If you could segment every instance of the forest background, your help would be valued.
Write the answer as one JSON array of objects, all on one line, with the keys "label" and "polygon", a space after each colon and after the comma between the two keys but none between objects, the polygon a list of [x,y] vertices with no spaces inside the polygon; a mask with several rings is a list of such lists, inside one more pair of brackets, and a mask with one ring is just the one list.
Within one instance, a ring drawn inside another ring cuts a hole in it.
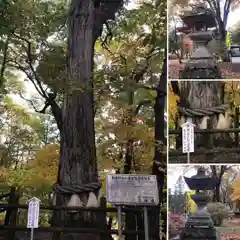
[{"label": "forest background", "polygon": [[[66,18],[68,11],[68,6],[65,1],[58,0],[52,1],[15,0],[11,1],[2,1],[0,5],[1,12],[0,41],[1,72],[0,79],[0,177],[1,181],[0,192],[4,193],[14,186],[21,195],[20,202],[24,203],[29,198],[33,196],[39,197],[43,204],[51,202],[52,185],[57,181],[59,162],[59,152],[61,120],[58,116],[62,106],[66,84],[66,45],[67,33]],[[154,118],[154,109],[159,90],[157,86],[166,83],[163,75],[166,41],[166,3],[158,0],[129,4],[116,14],[116,19],[108,21],[104,26],[102,35],[96,42],[94,60],[94,110],[98,172],[103,185],[106,172],[115,169],[121,169],[126,173],[151,173],[156,145],[154,137],[156,125]],[[48,213],[41,212],[42,223],[47,223],[49,217]],[[128,155],[129,143],[131,147],[132,163],[126,164]],[[165,124],[160,123],[160,129],[164,134]],[[19,220],[22,224],[26,219],[24,213]],[[163,120],[165,114],[162,110]],[[101,190],[105,193],[105,187]],[[166,193],[166,185],[164,191]]]}]

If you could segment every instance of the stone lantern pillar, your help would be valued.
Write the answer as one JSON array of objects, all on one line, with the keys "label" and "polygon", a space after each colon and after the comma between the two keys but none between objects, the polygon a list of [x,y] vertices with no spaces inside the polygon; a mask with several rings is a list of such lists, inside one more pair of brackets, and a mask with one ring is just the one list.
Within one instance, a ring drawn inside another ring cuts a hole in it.
[{"label": "stone lantern pillar", "polygon": [[190,12],[186,12],[180,17],[186,26],[190,29],[190,33],[188,35],[193,42],[193,51],[190,57],[190,59],[186,64],[184,70],[181,71],[179,77],[181,79],[221,79],[221,73],[214,58],[210,52],[208,51],[207,46],[208,42],[212,40],[214,36],[214,31],[208,29],[212,29],[217,27],[216,21],[214,16],[211,10],[203,7],[197,7]]},{"label": "stone lantern pillar", "polygon": [[209,201],[209,197],[206,193],[207,190],[212,190],[216,187],[217,179],[211,177],[206,175],[204,168],[200,167],[196,175],[195,175],[190,178],[184,177],[186,183],[190,189],[196,191],[195,195],[192,195],[191,197],[197,205],[197,211],[190,213],[186,222],[185,226],[180,235],[180,240],[215,240],[219,239],[219,235],[214,227],[213,222],[210,215],[206,209],[207,202]]}]

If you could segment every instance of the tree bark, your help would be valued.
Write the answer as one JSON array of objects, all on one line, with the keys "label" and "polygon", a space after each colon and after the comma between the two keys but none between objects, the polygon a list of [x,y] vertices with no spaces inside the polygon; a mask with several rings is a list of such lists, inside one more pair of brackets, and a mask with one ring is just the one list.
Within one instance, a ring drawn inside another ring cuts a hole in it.
[{"label": "tree bark", "polygon": [[[215,190],[213,196],[213,202],[222,202],[220,190],[222,179],[222,178],[224,174],[228,169],[227,166],[218,166],[220,167],[213,165],[209,166],[211,167],[212,175],[213,176],[217,178],[217,184],[215,188]],[[218,170],[219,168],[219,172]]]},{"label": "tree bark", "polygon": [[[165,129],[165,121],[164,117],[165,103],[165,94],[163,94],[167,92],[167,51],[165,48],[165,58],[163,64],[161,76],[159,82],[157,89],[157,95],[154,108],[155,124],[155,147],[154,162],[152,168],[152,174],[157,176],[159,200],[160,204],[157,206],[155,214],[153,212],[149,224],[151,227],[150,232],[158,235],[152,239],[156,240],[160,239],[159,236],[159,232],[160,220],[159,222],[160,210],[163,218],[163,226],[162,230],[164,235],[166,236],[167,228],[167,214],[163,211],[161,211],[161,207],[163,208],[162,204],[166,202],[166,197],[163,191],[166,179],[166,155],[163,150],[161,146],[166,146]],[[167,239],[163,237],[162,239]]]},{"label": "tree bark", "polygon": [[[218,106],[223,104],[223,98],[222,83],[219,81],[200,81],[198,82],[184,81],[181,83],[180,106],[188,108],[198,108],[202,109],[207,107],[211,107]],[[222,146],[227,147],[226,144],[230,143],[229,134],[217,134],[211,135],[195,134],[195,147],[198,148],[200,147],[211,148],[215,146],[218,147]],[[218,120],[218,114],[213,114],[208,121],[207,128],[216,129]],[[203,117],[193,117],[191,119],[193,124],[195,124],[197,129],[202,128],[200,125],[202,123]]]},{"label": "tree bark", "polygon": [[[62,124],[60,140],[60,169],[59,173],[58,184],[65,185],[70,185],[74,184],[79,185],[98,181],[97,165],[95,143],[94,117],[93,82],[94,46],[95,42],[101,34],[103,26],[108,19],[114,19],[114,15],[123,4],[123,0],[109,1],[72,0],[71,3],[68,16],[68,47],[67,52],[68,76],[64,99],[64,105],[62,109]],[[54,212],[53,225],[94,228],[102,229],[108,226],[102,221],[97,221],[97,214],[76,213],[72,214],[64,212],[60,213]],[[80,239],[91,240],[100,239],[100,234],[76,234],[72,233],[63,235],[62,239]],[[70,196],[57,195],[57,205],[66,205],[70,198]],[[79,194],[79,196],[85,206],[88,199],[88,193]],[[104,234],[104,239],[112,239],[111,235]],[[55,234],[53,239],[59,239],[61,235]]]},{"label": "tree bark", "polygon": [[217,22],[220,35],[220,43],[222,47],[222,56],[221,56],[223,61],[225,62],[229,62],[230,60],[226,50],[227,50],[226,45],[226,30],[224,21],[222,20],[220,4],[218,4],[214,7],[211,5],[210,5],[212,9],[215,13],[215,15]]},{"label": "tree bark", "polygon": [[214,106],[218,105],[222,103],[220,99],[221,82],[219,81],[185,81],[181,82],[181,105],[185,107],[192,108],[202,108]]},{"label": "tree bark", "polygon": [[73,0],[69,16],[68,27],[68,92],[66,93],[63,114],[63,127],[61,137],[61,158],[65,158],[61,180],[63,184],[79,184],[98,181],[95,144],[93,98],[93,83],[92,79],[93,69],[93,42],[92,29],[94,17],[93,15],[94,9],[92,1],[85,0],[81,1]]},{"label": "tree bark", "polygon": [[[133,140],[129,139],[127,143],[125,159],[124,166],[124,174],[130,174],[131,170],[132,170],[133,158]],[[136,214],[133,212],[127,212],[126,214],[126,218],[125,223],[126,221],[125,229],[134,231],[136,228]],[[125,240],[135,240],[137,239],[137,235],[126,235],[125,238]],[[131,122],[132,120],[132,114],[131,116]],[[134,208],[133,206],[133,210],[134,212]]]},{"label": "tree bark", "polygon": [[2,95],[4,91],[3,92],[4,88],[3,90],[4,86],[4,77],[6,66],[6,65],[8,54],[9,43],[10,35],[8,35],[5,44],[4,42],[3,54],[3,58],[1,66],[0,75],[0,89],[1,93],[0,98],[1,96]]},{"label": "tree bark", "polygon": [[[133,152],[133,141],[131,138],[131,133],[129,133],[129,138],[126,145],[126,151],[124,163],[124,174],[130,174],[132,169],[134,155]],[[134,231],[136,228],[136,222],[135,213],[133,212],[127,212],[126,214],[126,218],[125,223],[126,221],[125,229]],[[126,123],[128,127],[133,125],[132,120],[133,122],[133,112],[131,108],[128,112],[127,121]],[[126,235],[125,238],[125,240],[136,240],[137,236],[135,235]],[[130,93],[131,97],[130,98],[131,104],[129,104],[131,107],[133,100],[133,96],[134,92],[132,92]],[[133,210],[134,212],[134,208],[133,206]]]},{"label": "tree bark", "polygon": [[[63,113],[63,125],[61,133],[60,148],[60,160],[62,164],[60,175],[60,181],[61,185],[84,184],[98,181],[96,154],[95,145],[94,118],[93,87],[93,49],[94,43],[93,38],[94,10],[93,1],[85,0],[73,0],[69,10],[68,25],[68,54],[67,58],[68,68],[68,74],[67,91],[65,95]],[[87,220],[81,213],[71,217],[70,213],[63,213],[61,216],[61,225],[74,227],[78,226],[89,226],[94,225],[94,220],[89,218]],[[80,238],[80,236],[85,239],[100,239],[96,234],[71,234],[65,234],[64,239]],[[69,201],[69,196],[62,196],[57,200],[57,204],[63,204]],[[87,193],[79,196],[85,205],[88,197]]]},{"label": "tree bark", "polygon": [[222,61],[225,62],[229,62],[230,60],[227,50],[226,41],[226,30],[224,26],[224,24],[221,20],[219,23],[220,40],[220,45],[222,48],[221,47],[222,51]]}]

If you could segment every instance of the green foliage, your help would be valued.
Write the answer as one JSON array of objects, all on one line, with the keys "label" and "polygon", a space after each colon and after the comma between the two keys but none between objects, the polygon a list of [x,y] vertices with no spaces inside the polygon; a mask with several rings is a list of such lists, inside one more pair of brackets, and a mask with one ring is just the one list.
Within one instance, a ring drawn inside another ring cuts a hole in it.
[{"label": "green foliage", "polygon": [[[106,46],[101,46],[98,41],[95,48],[96,56],[102,56],[96,59],[96,65],[100,67],[95,70],[95,96],[99,105],[103,104],[105,107],[99,108],[96,120],[96,128],[98,139],[98,157],[100,165],[105,167],[110,166],[122,167],[126,150],[126,144],[130,139],[134,139],[134,156],[135,164],[140,171],[144,170],[149,172],[152,162],[154,146],[153,135],[153,106],[155,102],[156,92],[154,89],[159,81],[159,75],[161,71],[165,40],[164,36],[166,29],[165,21],[166,15],[165,3],[161,1],[150,1],[139,4],[139,8],[126,11],[124,18],[119,19],[118,28],[113,28],[114,39]],[[142,70],[143,74],[139,74]]]},{"label": "green foliage", "polygon": [[39,65],[36,72],[41,78],[43,82],[44,83],[51,87],[54,91],[59,93],[64,91],[64,80],[65,82],[67,76],[66,73],[66,56],[65,49],[66,47],[60,42],[61,43],[57,43],[49,45],[47,50],[42,52],[42,56],[40,60]]},{"label": "green foliage", "polygon": [[42,194],[46,194],[50,192],[52,186],[55,182],[57,177],[58,159],[58,149],[59,149],[58,145],[52,144],[36,152],[35,158],[28,163],[22,164],[22,168],[14,168],[10,167],[1,169],[1,179],[4,183],[10,187],[16,187],[17,190],[31,196],[32,194],[36,196],[41,197]]},{"label": "green foliage", "polygon": [[[0,17],[0,60],[2,60],[2,50],[6,45],[6,36],[8,36],[10,45],[7,57],[7,63],[4,75],[5,87],[9,93],[1,102],[0,117],[1,133],[4,137],[0,150],[2,162],[0,164],[0,176],[4,187],[15,186],[21,193],[21,203],[25,203],[28,198],[34,195],[39,197],[43,203],[48,203],[52,185],[56,182],[58,164],[59,132],[51,112],[47,110],[45,115],[33,111],[32,104],[39,110],[43,107],[43,98],[38,99],[52,90],[58,94],[56,101],[61,105],[67,76],[66,71],[66,29],[65,24],[68,5],[64,0],[47,1],[37,0],[11,0],[0,2],[0,10],[4,13]],[[104,181],[105,177],[104,168],[123,167],[124,159],[129,139],[133,141],[134,167],[133,172],[150,173],[154,151],[154,130],[153,107],[156,96],[155,89],[159,81],[166,39],[166,2],[158,0],[141,2],[138,9],[124,10],[122,15],[117,17],[117,22],[109,22],[114,38],[104,46],[100,38],[95,45],[94,92],[96,113],[95,118],[96,144],[100,178]],[[31,101],[28,107],[19,100],[19,93]],[[22,213],[20,221],[25,225],[26,213]],[[45,225],[49,215],[43,213],[43,220]],[[36,89],[38,95],[32,93],[32,89],[29,84]],[[136,75],[144,69],[144,74]],[[24,85],[23,78],[29,82]],[[31,56],[28,49],[31,44]],[[113,215],[115,221],[117,215]],[[105,29],[103,35],[107,34]],[[6,191],[1,186],[1,190]]]},{"label": "green foliage", "polygon": [[[64,27],[67,10],[67,6],[66,1],[61,0],[53,1],[40,1],[26,0],[22,1],[18,0],[13,0],[1,5],[3,13],[0,18],[1,23],[0,32],[0,49],[5,48],[7,43],[8,45],[6,57],[6,64],[4,64],[3,55],[1,50],[0,58],[2,66],[1,67],[5,68],[4,75],[4,82],[9,80],[6,72],[19,70],[27,74],[27,78],[34,82],[37,87],[39,92],[39,81],[49,85],[51,88],[53,76],[59,78],[60,72],[58,71],[61,66],[56,67],[64,58],[54,58],[50,56],[63,55],[59,48],[56,50],[51,42],[64,37],[65,29]],[[36,65],[42,64],[40,74],[36,71],[36,73],[33,73]],[[51,66],[47,67],[51,60],[56,62],[55,67]],[[43,70],[45,71],[45,75],[43,74]],[[37,78],[38,80],[40,80],[36,83]]]}]

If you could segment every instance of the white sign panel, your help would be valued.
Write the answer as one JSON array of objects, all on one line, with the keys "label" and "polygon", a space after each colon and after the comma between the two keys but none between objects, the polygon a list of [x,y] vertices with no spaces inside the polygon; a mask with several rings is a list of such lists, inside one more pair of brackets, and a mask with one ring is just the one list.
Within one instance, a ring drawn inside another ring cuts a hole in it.
[{"label": "white sign panel", "polygon": [[109,202],[113,204],[124,205],[157,205],[159,202],[158,190],[156,176],[154,175],[149,175],[119,174],[113,175],[107,175],[107,198]]},{"label": "white sign panel", "polygon": [[28,205],[28,215],[27,224],[27,228],[38,228],[39,218],[40,199],[39,199],[35,197],[34,197],[27,201]]},{"label": "white sign panel", "polygon": [[182,127],[182,147],[183,153],[189,153],[194,152],[194,127],[195,125],[189,122],[185,122],[181,127]]}]

